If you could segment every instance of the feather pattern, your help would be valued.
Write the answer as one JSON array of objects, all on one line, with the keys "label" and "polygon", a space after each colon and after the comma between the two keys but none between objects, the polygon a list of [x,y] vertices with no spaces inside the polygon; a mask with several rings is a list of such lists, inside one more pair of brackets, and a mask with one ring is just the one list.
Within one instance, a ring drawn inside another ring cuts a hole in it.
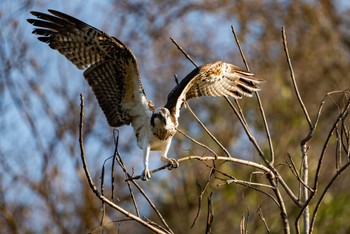
[{"label": "feather pattern", "polygon": [[171,92],[168,97],[165,107],[169,109],[172,114],[178,118],[180,113],[180,110],[183,105],[184,100],[188,100],[192,98],[203,96],[217,96],[232,97],[238,99],[242,98],[242,96],[252,96],[252,93],[261,89],[256,85],[265,81],[256,77],[251,73],[231,64],[220,61],[216,62],[211,64],[207,64],[196,68],[183,79]]},{"label": "feather pattern", "polygon": [[[146,98],[139,75],[136,59],[134,55],[129,48],[117,39],[69,15],[53,10],[48,10],[52,15],[34,11],[30,13],[38,18],[36,19],[28,19],[28,22],[37,27],[32,33],[38,35],[39,40],[48,44],[53,49],[57,50],[80,69],[87,69],[84,73],[85,77],[92,89],[107,119],[110,126],[115,127],[130,123],[135,112],[130,112],[127,107],[131,103],[140,110],[139,115],[146,115],[145,111],[152,110],[153,106]],[[147,101],[143,103],[142,99],[146,99]],[[144,108],[146,104],[150,108]]]}]

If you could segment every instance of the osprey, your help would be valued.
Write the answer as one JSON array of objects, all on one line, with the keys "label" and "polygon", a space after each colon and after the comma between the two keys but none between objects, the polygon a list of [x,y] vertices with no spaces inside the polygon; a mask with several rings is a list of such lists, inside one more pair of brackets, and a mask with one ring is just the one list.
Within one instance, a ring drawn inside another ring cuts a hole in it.
[{"label": "osprey", "polygon": [[155,108],[151,101],[147,99],[141,83],[137,62],[133,53],[123,42],[69,15],[53,10],[48,10],[51,14],[32,11],[31,14],[38,18],[26,20],[31,24],[37,27],[33,30],[33,34],[39,35],[38,40],[48,44],[53,49],[57,50],[80,69],[86,69],[83,74],[93,91],[103,112],[110,126],[115,127],[131,124],[136,136],[138,146],[143,150],[144,170],[141,176],[142,180],[149,180],[151,176],[148,166],[149,154],[150,150],[160,151],[160,159],[166,163],[170,163],[171,167],[178,167],[178,162],[174,159],[167,156],[172,138],[177,131],[179,114],[184,101],[195,97],[206,96],[219,96],[232,97],[238,99],[244,96],[252,96],[253,92],[260,90],[258,86],[263,80],[255,77],[251,73],[231,64],[220,61],[198,67],[190,73],[169,93],[165,107]]}]

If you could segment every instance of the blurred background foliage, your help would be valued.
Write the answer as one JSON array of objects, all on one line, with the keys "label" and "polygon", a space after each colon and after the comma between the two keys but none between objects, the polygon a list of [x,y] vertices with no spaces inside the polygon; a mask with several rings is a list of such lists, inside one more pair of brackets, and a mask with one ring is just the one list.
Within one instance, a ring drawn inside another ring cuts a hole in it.
[{"label": "blurred background foliage", "polygon": [[[224,0],[119,1],[115,0],[93,1],[55,1],[35,0],[17,1],[3,0],[0,4],[0,127],[1,131],[0,150],[0,229],[5,233],[84,233],[98,230],[101,214],[101,202],[95,198],[87,185],[82,169],[78,141],[79,93],[85,93],[85,143],[88,160],[95,181],[99,181],[104,160],[112,154],[114,149],[112,132],[80,71],[43,43],[39,43],[31,33],[33,27],[26,22],[30,10],[43,11],[52,8],[72,15],[118,38],[129,46],[137,56],[146,95],[158,105],[164,105],[168,92],[175,86],[174,73],[181,79],[194,68],[168,38],[173,37],[192,57],[196,63],[201,64],[222,60],[244,67],[230,28],[232,24],[237,31],[251,70],[266,81],[260,93],[275,147],[277,168],[294,191],[298,192],[298,183],[286,165],[287,153],[291,154],[297,165],[300,165],[300,142],[308,132],[308,127],[293,90],[281,38],[281,27],[285,25],[290,55],[301,94],[312,119],[315,119],[320,103],[328,91],[350,88],[350,5],[347,1],[269,0],[230,1]],[[212,232],[217,233],[239,233],[241,220],[244,215],[249,233],[265,233],[265,227],[257,211],[261,210],[272,233],[280,233],[282,228],[277,207],[268,197],[242,186],[232,184],[217,186],[223,183],[219,178],[212,181],[204,194],[201,212],[195,225],[191,227],[198,210],[199,196],[209,176],[209,169],[205,164],[191,160],[176,170],[156,173],[150,182],[139,182],[145,191],[149,194],[175,233],[203,233],[205,229],[207,195],[213,191],[214,220]],[[258,156],[226,102],[219,98],[204,98],[189,103],[204,123],[235,157],[258,161]],[[315,229],[315,233],[350,233],[350,224],[347,220],[350,215],[349,172],[345,172],[328,193],[318,214]],[[342,96],[327,100],[316,134],[310,143],[310,176],[312,177],[322,146],[342,103]],[[137,148],[131,127],[121,127],[119,149],[128,169],[140,175],[142,151]],[[255,135],[265,152],[269,150],[255,98],[245,98],[240,103]],[[111,222],[125,217],[107,207],[106,233],[149,233],[135,222]],[[201,129],[187,110],[183,110],[180,119],[180,127],[196,139],[223,154]],[[178,133],[171,148],[171,154],[179,158],[188,155],[208,155],[205,151]],[[116,173],[116,202],[132,212],[133,208],[122,171],[118,169]],[[262,175],[253,174],[251,168],[224,163],[215,166],[238,178],[260,182]],[[336,170],[335,154],[330,149],[321,174],[321,188]],[[157,219],[141,195],[138,199],[142,216]],[[291,225],[299,209],[285,197]],[[151,166],[156,167],[160,165],[157,153],[152,153]],[[105,181],[109,181],[110,162],[107,162]],[[111,183],[105,182],[107,192]]]}]

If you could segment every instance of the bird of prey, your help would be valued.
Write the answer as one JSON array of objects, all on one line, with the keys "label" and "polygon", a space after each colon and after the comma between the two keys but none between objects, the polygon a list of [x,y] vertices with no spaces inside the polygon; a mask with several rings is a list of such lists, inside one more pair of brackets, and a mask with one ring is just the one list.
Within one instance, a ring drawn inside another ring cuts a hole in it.
[{"label": "bird of prey", "polygon": [[96,97],[101,108],[105,115],[110,127],[117,127],[130,124],[133,128],[136,136],[138,146],[143,150],[144,170],[141,176],[142,180],[149,180],[151,176],[148,166],[149,154],[150,150],[155,151],[160,151],[160,159],[174,167],[178,167],[178,163],[175,159],[167,157],[172,138],[177,131],[180,110],[186,100],[202,96],[221,96],[239,99],[243,96],[252,96],[253,92],[260,90],[258,86],[263,80],[253,76],[253,74],[234,65],[221,61],[203,65],[194,69],[169,93],[165,107],[155,108],[151,101],[147,99],[141,82],[136,58],[130,48],[118,39],[107,34],[69,15],[53,10],[48,10],[49,14],[34,11],[30,13],[37,18],[26,20],[36,27],[32,33],[38,36],[38,40],[42,41],[65,56],[69,60],[80,69],[86,69],[83,74]]}]

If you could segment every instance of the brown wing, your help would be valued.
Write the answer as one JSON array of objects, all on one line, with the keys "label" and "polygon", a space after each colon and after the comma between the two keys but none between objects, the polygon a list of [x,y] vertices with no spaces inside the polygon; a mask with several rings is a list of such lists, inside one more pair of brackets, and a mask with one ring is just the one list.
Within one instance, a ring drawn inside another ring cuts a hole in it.
[{"label": "brown wing", "polygon": [[149,110],[147,103],[150,104],[145,95],[140,79],[136,59],[130,49],[119,40],[69,15],[53,10],[48,10],[52,15],[38,12],[30,12],[39,19],[28,19],[28,22],[37,27],[33,30],[33,34],[39,35],[38,39],[43,42],[47,43],[53,49],[57,50],[80,69],[88,68],[83,74],[92,89],[108,121],[109,125],[116,127],[130,123],[132,118],[135,113],[129,113],[127,106],[137,107],[139,105],[140,114],[147,114],[141,112]]},{"label": "brown wing", "polygon": [[261,89],[256,85],[265,81],[264,80],[254,77],[252,73],[245,71],[234,65],[220,61],[213,63],[204,65],[195,69],[182,80],[171,92],[168,96],[167,102],[165,106],[167,108],[178,118],[180,110],[183,104],[183,101],[196,97],[205,96],[219,96],[232,97],[238,99],[242,98],[242,96],[252,96],[254,91],[258,91]]}]

